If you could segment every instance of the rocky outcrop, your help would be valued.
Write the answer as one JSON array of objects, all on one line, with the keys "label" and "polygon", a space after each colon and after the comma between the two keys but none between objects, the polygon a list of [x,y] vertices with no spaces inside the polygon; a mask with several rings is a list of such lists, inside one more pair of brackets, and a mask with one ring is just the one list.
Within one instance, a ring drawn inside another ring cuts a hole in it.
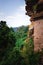
[{"label": "rocky outcrop", "polygon": [[[43,0],[25,0],[26,4],[26,8],[25,6],[26,11],[26,15],[30,16],[30,20],[33,24],[34,21],[33,29],[34,27],[34,32],[33,30],[34,34],[34,39],[33,37],[34,42],[34,52],[41,52],[43,48]],[[42,53],[39,59],[38,65],[43,65],[43,55]],[[32,33],[32,32],[31,30],[30,34],[31,32],[30,37]]]},{"label": "rocky outcrop", "polygon": [[[36,51],[40,50],[39,51],[43,48],[43,0],[25,0],[26,2],[26,7],[25,7],[26,9],[26,13],[29,17],[30,15],[30,21],[35,23],[34,24],[34,26],[33,24],[34,30],[34,39],[33,37],[34,41],[34,50]],[[31,33],[32,33],[32,32],[31,31]],[[31,34],[30,33],[30,35],[31,35]]]},{"label": "rocky outcrop", "polygon": [[43,19],[43,0],[25,0],[26,2],[26,8],[25,6],[26,11],[26,15],[30,16],[32,21],[35,20],[39,19],[39,18]]},{"label": "rocky outcrop", "polygon": [[42,51],[43,47],[43,19],[41,20],[39,20],[35,21],[34,28],[34,51]]}]

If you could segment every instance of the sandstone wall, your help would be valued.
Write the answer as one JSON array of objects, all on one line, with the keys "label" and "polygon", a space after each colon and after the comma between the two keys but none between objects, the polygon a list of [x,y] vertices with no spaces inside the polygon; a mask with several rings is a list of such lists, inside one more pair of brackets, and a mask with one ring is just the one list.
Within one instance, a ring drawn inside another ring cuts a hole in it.
[{"label": "sandstone wall", "polygon": [[38,20],[34,22],[34,51],[38,51],[39,50],[40,52],[43,47],[43,18],[42,20]]}]

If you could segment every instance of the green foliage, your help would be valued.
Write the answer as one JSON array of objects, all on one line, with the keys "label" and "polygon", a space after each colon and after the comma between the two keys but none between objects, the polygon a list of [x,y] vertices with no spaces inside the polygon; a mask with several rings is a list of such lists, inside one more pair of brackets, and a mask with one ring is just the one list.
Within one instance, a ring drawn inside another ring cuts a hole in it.
[{"label": "green foliage", "polygon": [[5,48],[9,45],[11,45],[15,43],[16,41],[15,37],[12,31],[13,30],[9,30],[11,29],[7,26],[5,21],[1,21],[0,24],[0,47],[1,49]]},{"label": "green foliage", "polygon": [[[28,26],[26,27],[23,26],[19,28],[18,29],[16,32],[12,29],[14,28],[10,28],[7,26],[5,21],[1,21],[0,24],[0,65],[38,65],[41,55],[43,55],[43,53],[37,52],[38,53],[34,52],[34,43],[32,38],[28,38],[30,39],[26,42],[25,40],[27,39],[27,37]],[[42,50],[42,52],[43,52],[43,51]]]},{"label": "green foliage", "polygon": [[[21,53],[21,54],[25,59],[27,65],[31,65],[30,62],[32,61],[33,53],[34,52],[33,49],[34,49],[33,40],[34,39],[30,38],[29,41],[24,44],[24,47]],[[30,61],[30,59],[31,59],[31,60]]]},{"label": "green foliage", "polygon": [[22,49],[24,45],[24,41],[26,38],[25,36],[24,38],[18,39],[16,43],[16,47],[18,47],[18,49]]},{"label": "green foliage", "polygon": [[16,39],[13,33],[12,34],[12,30],[9,30],[11,29],[7,26],[5,21],[1,21],[0,24],[0,60],[2,60],[4,55],[6,52],[6,50],[14,46],[15,46]]},{"label": "green foliage", "polygon": [[24,27],[26,26],[22,26],[20,27],[19,27],[15,34],[17,40],[16,43],[16,47],[19,47],[17,48],[22,49],[24,44],[24,42],[27,37],[28,26]]},{"label": "green foliage", "polygon": [[19,52],[18,48],[14,47],[16,48],[13,48],[11,51],[10,49],[8,53],[8,50],[7,50],[5,55],[3,59],[0,63],[0,65],[20,65],[18,64],[23,65],[25,65],[25,63],[22,56],[20,54],[20,50]]},{"label": "green foliage", "polygon": [[[24,36],[23,35],[22,32],[24,30],[20,31],[20,34],[19,34],[19,32],[16,33],[16,32],[14,32],[12,28],[10,28],[7,26],[5,21],[1,21],[0,24],[2,26],[0,27],[0,65],[17,65],[20,64],[20,65],[26,65],[23,57],[21,56],[21,54],[20,54],[20,49],[18,48],[18,43],[20,48],[21,48],[20,46],[22,45],[24,40],[26,39],[26,37],[25,38],[23,38]],[[17,34],[18,37],[16,37],[16,34]],[[20,35],[22,34],[22,37]],[[20,39],[22,40],[20,41]],[[20,45],[20,43],[22,44]],[[24,33],[24,32],[23,33]],[[18,34],[19,34],[19,35]],[[19,36],[20,36],[20,37]],[[23,39],[22,38],[23,38]],[[20,42],[19,42],[20,41]]]},{"label": "green foliage", "polygon": [[4,46],[7,46],[6,42],[7,44],[7,40],[6,40],[8,37],[9,29],[6,24],[6,22],[1,21],[0,24],[0,48]]},{"label": "green foliage", "polygon": [[15,34],[17,40],[21,38],[27,37],[28,25],[27,27],[23,26],[22,26],[20,27],[19,27]]}]

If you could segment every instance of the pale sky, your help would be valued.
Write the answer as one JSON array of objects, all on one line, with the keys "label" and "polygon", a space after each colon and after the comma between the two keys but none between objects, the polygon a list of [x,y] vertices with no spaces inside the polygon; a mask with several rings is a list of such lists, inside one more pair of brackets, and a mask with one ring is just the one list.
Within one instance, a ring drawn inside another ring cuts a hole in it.
[{"label": "pale sky", "polygon": [[25,26],[30,24],[30,17],[24,14],[26,13],[25,8],[25,1],[23,0],[0,0],[0,22],[2,20],[7,22],[7,25],[10,27],[16,27],[20,26],[25,25]]}]

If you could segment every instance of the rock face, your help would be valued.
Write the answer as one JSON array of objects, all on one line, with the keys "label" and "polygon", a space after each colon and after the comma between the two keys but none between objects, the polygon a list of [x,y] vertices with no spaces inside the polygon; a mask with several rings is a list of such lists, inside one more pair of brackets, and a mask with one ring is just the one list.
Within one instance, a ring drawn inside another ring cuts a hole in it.
[{"label": "rock face", "polygon": [[[26,4],[26,8],[25,6],[26,10],[26,15],[30,16],[31,23],[32,22],[34,22],[34,26],[33,24],[34,30],[34,39],[33,37],[34,43],[34,52],[36,52],[40,51],[38,52],[42,51],[43,47],[43,0],[25,0]],[[38,64],[39,65],[43,65],[43,53],[40,57]]]},{"label": "rock face", "polygon": [[34,21],[34,51],[41,51],[42,48],[43,50],[43,0],[25,0],[26,2],[26,13],[29,17],[30,15],[30,18],[31,22]]},{"label": "rock face", "polygon": [[38,20],[34,22],[34,51],[42,51],[43,47],[43,18],[42,20]]}]

